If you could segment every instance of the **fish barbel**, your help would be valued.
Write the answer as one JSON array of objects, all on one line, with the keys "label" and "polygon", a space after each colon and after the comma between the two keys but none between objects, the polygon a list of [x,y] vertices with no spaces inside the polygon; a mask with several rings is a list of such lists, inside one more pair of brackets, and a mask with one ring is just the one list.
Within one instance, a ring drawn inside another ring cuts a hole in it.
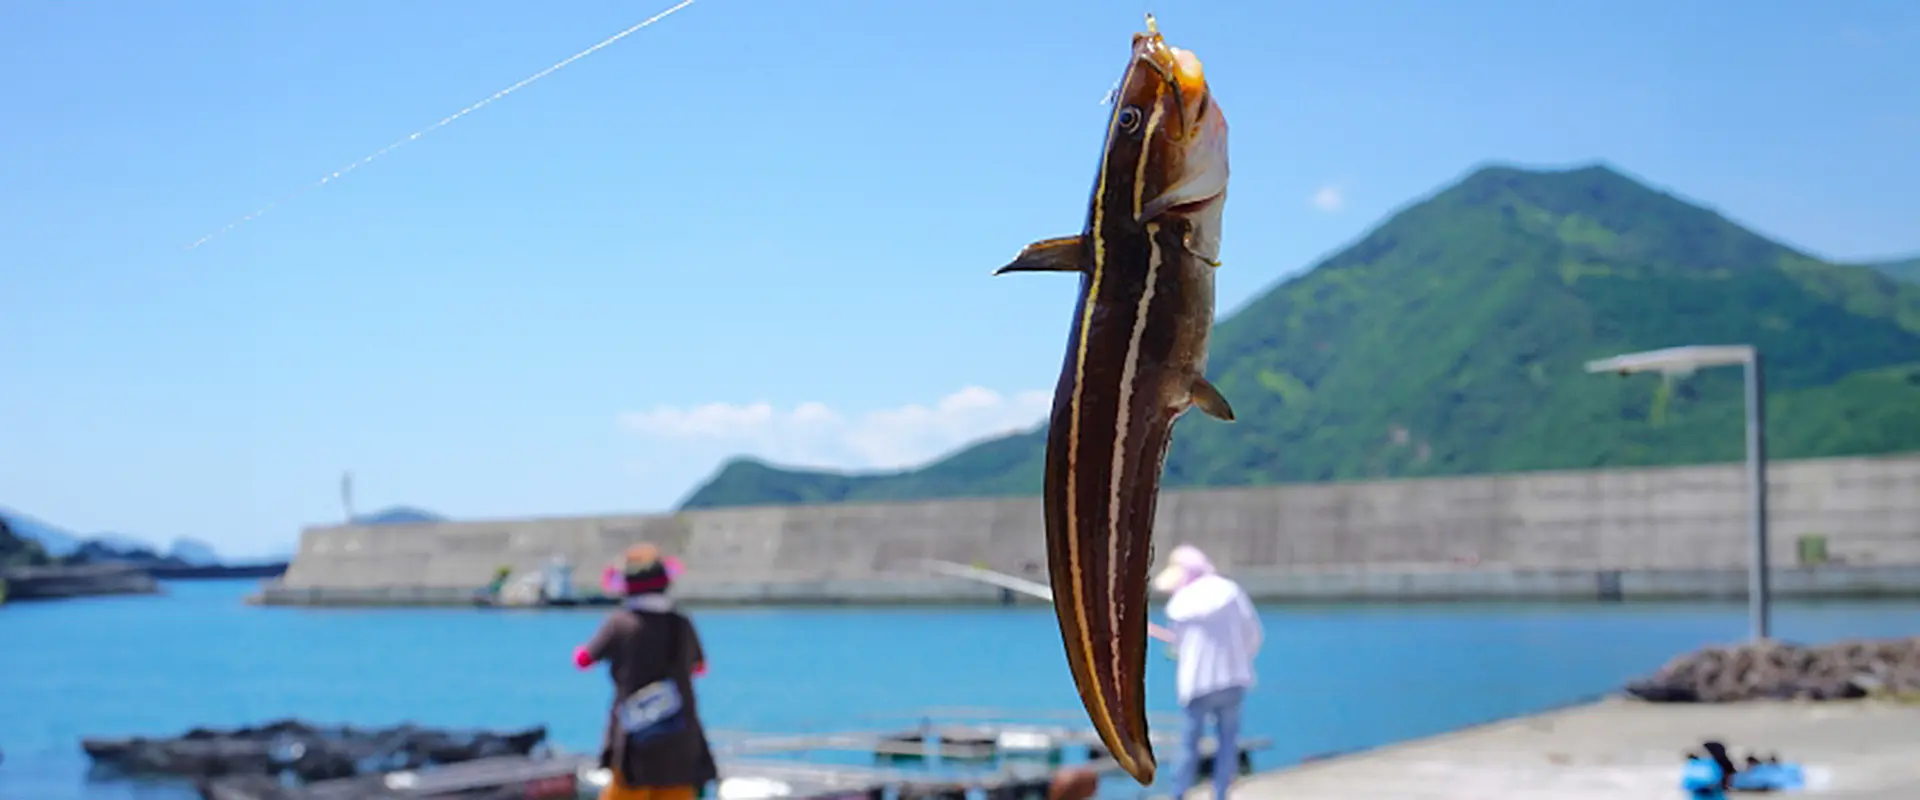
[{"label": "fish barbel", "polygon": [[1073,679],[1100,740],[1120,766],[1142,785],[1151,784],[1156,768],[1145,709],[1144,676],[1148,634],[1147,595],[1155,509],[1173,422],[1191,406],[1221,420],[1233,420],[1231,406],[1204,377],[1214,312],[1214,279],[1228,178],[1227,125],[1195,54],[1166,44],[1149,14],[1146,33],[1133,34],[1132,53],[1115,96],[1085,226],[1081,234],[1034,242],[996,272],[1078,272],[1084,277],[1050,417],[1044,481],[1045,526],[1053,601]]}]

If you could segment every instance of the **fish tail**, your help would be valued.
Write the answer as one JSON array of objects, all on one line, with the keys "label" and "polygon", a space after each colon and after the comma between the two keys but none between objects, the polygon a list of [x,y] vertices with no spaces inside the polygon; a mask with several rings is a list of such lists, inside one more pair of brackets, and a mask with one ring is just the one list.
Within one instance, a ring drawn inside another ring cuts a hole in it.
[{"label": "fish tail", "polygon": [[[1119,467],[1118,504],[1113,503],[1115,485],[1106,469],[1086,469],[1067,492],[1068,449],[1065,434],[1050,436],[1047,472],[1047,538],[1055,607],[1070,668],[1091,723],[1115,762],[1141,785],[1151,785],[1157,768],[1146,712],[1144,676],[1147,647],[1147,586],[1152,557],[1152,524],[1172,415],[1154,412],[1121,443],[1124,457],[1115,460],[1107,447],[1081,447],[1077,455],[1088,463]],[[1089,430],[1114,428],[1095,424]]]}]

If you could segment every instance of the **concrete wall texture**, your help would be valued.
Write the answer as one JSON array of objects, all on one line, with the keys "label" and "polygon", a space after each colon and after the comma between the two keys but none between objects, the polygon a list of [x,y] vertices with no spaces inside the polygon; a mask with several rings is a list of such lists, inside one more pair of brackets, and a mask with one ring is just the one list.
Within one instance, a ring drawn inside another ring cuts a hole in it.
[{"label": "concrete wall texture", "polygon": [[[1596,583],[1627,594],[1720,594],[1743,591],[1749,544],[1748,488],[1742,464],[1732,464],[1164,492],[1154,534],[1161,553],[1180,540],[1198,544],[1258,594],[1463,596],[1593,594]],[[923,558],[966,563],[1045,581],[1043,528],[1039,498],[721,509],[672,514],[309,528],[282,583],[268,594],[317,596],[319,590],[348,594],[453,597],[482,585],[499,565],[531,570],[558,553],[573,561],[583,590],[593,590],[600,569],[633,541],[652,541],[683,557],[690,568],[680,592],[711,600],[964,600],[997,597],[1000,590],[927,574],[915,565]],[[1774,565],[1791,570],[1797,563],[1797,540],[1804,535],[1824,535],[1829,556],[1847,567],[1823,567],[1831,576],[1784,574],[1781,589],[1857,591],[1920,577],[1920,453],[1897,456],[1784,461],[1769,465],[1770,550]]]}]

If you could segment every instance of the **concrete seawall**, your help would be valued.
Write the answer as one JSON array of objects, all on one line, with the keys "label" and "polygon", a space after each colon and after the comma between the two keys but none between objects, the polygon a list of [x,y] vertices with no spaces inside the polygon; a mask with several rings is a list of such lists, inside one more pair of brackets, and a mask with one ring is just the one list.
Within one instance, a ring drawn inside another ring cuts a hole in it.
[{"label": "concrete seawall", "polygon": [[[1544,598],[1571,599],[1741,597],[1747,559],[1747,487],[1739,464],[1166,492],[1159,505],[1155,537],[1162,552],[1182,539],[1200,545],[1264,599],[1345,600]],[[689,601],[720,603],[861,602],[999,602],[1001,590],[924,573],[914,565],[931,557],[1043,580],[1045,556],[1039,500],[1021,498],[702,510],[676,514],[323,527],[304,530],[299,552],[282,581],[266,591],[267,602],[458,603],[502,565],[531,570],[557,553],[577,564],[582,591],[593,591],[598,569],[633,541],[648,540],[684,556],[691,570],[678,591]],[[1920,595],[1920,455],[1775,462],[1770,467],[1771,552],[1781,596]],[[1824,543],[1825,557],[1802,563],[1803,536]]]}]

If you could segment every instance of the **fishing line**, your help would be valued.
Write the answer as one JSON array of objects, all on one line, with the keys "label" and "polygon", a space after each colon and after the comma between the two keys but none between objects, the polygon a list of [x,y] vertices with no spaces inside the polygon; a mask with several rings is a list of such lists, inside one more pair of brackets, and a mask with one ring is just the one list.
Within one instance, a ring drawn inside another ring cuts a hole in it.
[{"label": "fishing line", "polygon": [[321,187],[397,149],[492,103],[632,34],[641,30],[694,3],[697,0],[682,0],[676,4],[579,52],[429,125],[327,175],[279,200],[262,207],[187,245],[184,249],[192,250],[308,192]]}]

